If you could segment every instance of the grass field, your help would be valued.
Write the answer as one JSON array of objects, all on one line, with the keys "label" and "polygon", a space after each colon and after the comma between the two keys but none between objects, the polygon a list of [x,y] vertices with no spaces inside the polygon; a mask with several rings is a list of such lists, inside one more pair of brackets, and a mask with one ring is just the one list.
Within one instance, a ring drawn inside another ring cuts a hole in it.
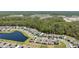
[{"label": "grass field", "polygon": [[66,48],[66,47],[65,43],[61,42],[59,42],[59,45],[54,45],[54,48]]}]

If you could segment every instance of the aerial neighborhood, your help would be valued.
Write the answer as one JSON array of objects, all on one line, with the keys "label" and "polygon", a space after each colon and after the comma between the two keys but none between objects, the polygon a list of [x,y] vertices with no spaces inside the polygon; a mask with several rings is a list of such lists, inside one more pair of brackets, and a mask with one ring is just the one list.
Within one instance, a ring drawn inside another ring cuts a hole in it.
[{"label": "aerial neighborhood", "polygon": [[[44,14],[40,13],[41,14],[37,13],[34,13],[30,15],[23,15],[21,12],[21,14],[17,14],[17,13],[4,16],[0,16],[0,48],[79,48],[79,26],[78,22],[79,20],[79,16],[77,15],[68,16],[59,14],[58,15],[54,14],[52,14],[48,12],[48,14],[42,13]],[[30,14],[29,11],[28,13]],[[27,14],[27,12],[25,13]]]}]

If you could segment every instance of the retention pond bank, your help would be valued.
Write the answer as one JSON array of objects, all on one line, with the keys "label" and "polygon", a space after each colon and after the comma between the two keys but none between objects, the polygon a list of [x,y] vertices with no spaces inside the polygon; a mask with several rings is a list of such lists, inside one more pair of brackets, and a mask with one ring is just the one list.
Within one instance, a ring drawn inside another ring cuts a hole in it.
[{"label": "retention pond bank", "polygon": [[12,40],[17,41],[23,42],[29,38],[25,36],[21,33],[22,32],[17,31],[9,33],[0,33],[0,39]]}]

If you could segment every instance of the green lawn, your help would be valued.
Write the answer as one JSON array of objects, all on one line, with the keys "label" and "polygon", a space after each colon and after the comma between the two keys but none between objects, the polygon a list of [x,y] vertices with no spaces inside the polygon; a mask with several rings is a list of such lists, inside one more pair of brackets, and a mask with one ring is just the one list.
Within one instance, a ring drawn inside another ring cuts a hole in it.
[{"label": "green lawn", "polygon": [[66,48],[66,47],[65,43],[61,42],[60,41],[58,45],[54,45],[54,48]]}]

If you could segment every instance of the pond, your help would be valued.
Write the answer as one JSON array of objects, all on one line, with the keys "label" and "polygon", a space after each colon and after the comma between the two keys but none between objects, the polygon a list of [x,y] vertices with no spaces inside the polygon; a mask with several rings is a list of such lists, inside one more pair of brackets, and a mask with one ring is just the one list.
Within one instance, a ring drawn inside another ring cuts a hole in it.
[{"label": "pond", "polygon": [[18,31],[14,31],[16,32],[8,33],[0,33],[0,39],[12,40],[17,41],[23,42],[29,38],[25,36],[20,32]]}]

